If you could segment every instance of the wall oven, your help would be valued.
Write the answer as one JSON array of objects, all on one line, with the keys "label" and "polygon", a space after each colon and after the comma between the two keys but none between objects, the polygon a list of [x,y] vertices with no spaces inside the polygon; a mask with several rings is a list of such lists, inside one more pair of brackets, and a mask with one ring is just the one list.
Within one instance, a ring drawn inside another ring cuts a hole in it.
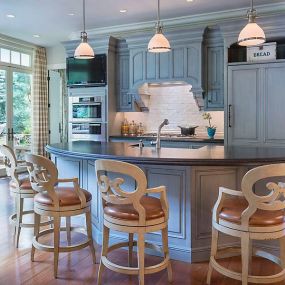
[{"label": "wall oven", "polygon": [[69,132],[71,140],[84,140],[103,141],[101,142],[106,141],[106,124],[104,123],[90,122],[70,122],[69,125]]},{"label": "wall oven", "polygon": [[85,97],[71,97],[69,98],[70,102],[69,109],[69,121],[76,122],[105,122],[105,97],[103,96],[93,96],[89,97],[83,96]]}]

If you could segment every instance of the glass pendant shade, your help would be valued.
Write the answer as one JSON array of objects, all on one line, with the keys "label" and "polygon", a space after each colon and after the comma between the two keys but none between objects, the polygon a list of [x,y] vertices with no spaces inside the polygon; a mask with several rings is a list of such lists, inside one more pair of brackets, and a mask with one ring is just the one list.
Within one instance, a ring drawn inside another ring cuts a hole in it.
[{"label": "glass pendant shade", "polygon": [[169,42],[166,37],[165,37],[161,31],[158,31],[151,39],[149,42],[148,47],[148,51],[151,52],[157,53],[166,52],[170,51],[171,49]]},{"label": "glass pendant shade", "polygon": [[266,38],[265,39],[265,34],[261,27],[256,23],[254,22],[249,22],[242,30],[239,35],[238,42],[239,45],[242,46],[252,46],[259,45],[265,42]]},{"label": "glass pendant shade", "polygon": [[82,41],[75,50],[74,55],[75,58],[85,59],[89,59],[94,58],[95,55],[93,50],[91,46],[88,44],[87,39],[87,34],[83,32],[82,33],[81,37]]}]

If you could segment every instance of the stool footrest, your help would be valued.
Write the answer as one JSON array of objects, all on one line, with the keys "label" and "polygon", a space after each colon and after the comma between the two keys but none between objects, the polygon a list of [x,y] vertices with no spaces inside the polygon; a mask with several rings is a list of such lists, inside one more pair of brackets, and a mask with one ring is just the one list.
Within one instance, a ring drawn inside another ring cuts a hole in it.
[{"label": "stool footrest", "polygon": [[[16,224],[17,220],[17,214],[15,213],[13,214],[9,217],[9,219],[10,223],[14,225]],[[30,222],[32,223],[20,223],[20,227],[27,228],[32,228],[34,227],[34,223]],[[32,214],[34,214],[34,211],[32,210],[22,211],[22,216]],[[49,221],[42,222],[41,221],[40,226],[44,226],[52,224],[54,222],[51,220]]]},{"label": "stool footrest", "polygon": [[[102,256],[101,259],[102,263],[109,269],[116,272],[131,275],[138,275],[139,273],[139,268],[135,267],[131,267],[123,266],[114,263],[109,260],[106,256]],[[170,258],[168,253],[164,258],[163,261],[157,264],[151,266],[145,267],[144,272],[144,274],[150,274],[158,272],[163,270],[166,269],[169,263]],[[129,242],[125,242],[117,243],[108,248],[108,252],[110,252],[116,249],[129,246]],[[159,252],[163,253],[161,247],[151,243],[145,242],[145,247],[153,249]],[[133,246],[137,246],[137,241],[133,241]]]},{"label": "stool footrest", "polygon": [[[266,276],[262,276],[248,275],[248,282],[259,284],[266,284],[278,282],[283,281],[285,278],[285,268],[278,273],[273,275]],[[241,281],[242,279],[242,274],[228,269],[224,267],[217,262],[214,257],[210,257],[210,262],[214,269],[223,275],[230,278]]]},{"label": "stool footrest", "polygon": [[[78,232],[82,233],[86,236],[87,239],[84,242],[75,244],[76,245],[72,245],[61,247],[59,247],[59,252],[69,252],[79,250],[90,245],[91,240],[87,238],[87,235],[81,231],[83,230],[80,228],[75,227],[71,227],[71,232]],[[49,229],[41,231],[36,237],[35,235],[33,238],[33,242],[32,240],[33,245],[36,249],[45,251],[50,252],[54,252],[54,246],[41,243],[38,240],[38,238],[54,232],[54,229]],[[66,231],[66,228],[60,228],[60,231]]]}]

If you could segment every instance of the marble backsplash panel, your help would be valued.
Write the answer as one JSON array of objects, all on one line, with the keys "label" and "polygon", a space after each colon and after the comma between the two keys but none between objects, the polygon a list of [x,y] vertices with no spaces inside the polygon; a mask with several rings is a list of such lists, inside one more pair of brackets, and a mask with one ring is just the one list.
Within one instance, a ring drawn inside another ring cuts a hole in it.
[{"label": "marble backsplash panel", "polygon": [[[209,123],[201,117],[204,111],[200,111],[194,100],[193,95],[189,90],[192,87],[188,85],[181,85],[179,86],[149,86],[148,90],[151,95],[149,101],[149,112],[138,112],[124,113],[124,116],[129,122],[133,120],[137,123],[142,122],[145,132],[156,132],[159,125],[166,117],[169,121],[169,124],[163,128],[163,132],[180,132],[180,129],[176,126],[199,126],[196,130],[196,134],[208,134],[205,127]],[[217,134],[223,135],[224,131],[224,111],[214,111],[210,112],[213,118],[211,123],[217,127]]]}]

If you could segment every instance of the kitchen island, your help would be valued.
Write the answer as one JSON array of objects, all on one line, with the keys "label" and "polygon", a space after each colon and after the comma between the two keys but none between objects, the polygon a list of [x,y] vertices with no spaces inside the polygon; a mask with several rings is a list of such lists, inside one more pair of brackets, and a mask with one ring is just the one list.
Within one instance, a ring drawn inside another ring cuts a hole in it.
[{"label": "kitchen island", "polygon": [[[285,148],[228,147],[212,145],[205,146],[198,149],[164,148],[157,150],[153,147],[146,147],[142,148],[134,147],[127,143],[104,143],[89,141],[78,141],[74,142],[50,145],[45,148],[51,155],[59,170],[60,177],[79,177],[81,186],[91,192],[93,196],[92,213],[93,233],[97,242],[101,244],[102,212],[100,195],[97,188],[94,165],[95,159],[115,159],[133,163],[142,168],[148,178],[148,188],[166,184],[170,208],[169,221],[169,245],[172,258],[190,262],[194,262],[208,259],[210,250],[211,230],[211,210],[217,198],[219,186],[240,190],[241,180],[244,174],[252,167],[263,164],[285,162]],[[230,238],[222,238],[219,243],[224,246],[236,244],[236,241]],[[160,238],[158,233],[146,235],[148,240],[159,244]],[[136,185],[131,179],[125,178],[125,189],[133,189]],[[111,240],[116,241],[124,240],[125,236],[120,233],[112,233]]]}]

